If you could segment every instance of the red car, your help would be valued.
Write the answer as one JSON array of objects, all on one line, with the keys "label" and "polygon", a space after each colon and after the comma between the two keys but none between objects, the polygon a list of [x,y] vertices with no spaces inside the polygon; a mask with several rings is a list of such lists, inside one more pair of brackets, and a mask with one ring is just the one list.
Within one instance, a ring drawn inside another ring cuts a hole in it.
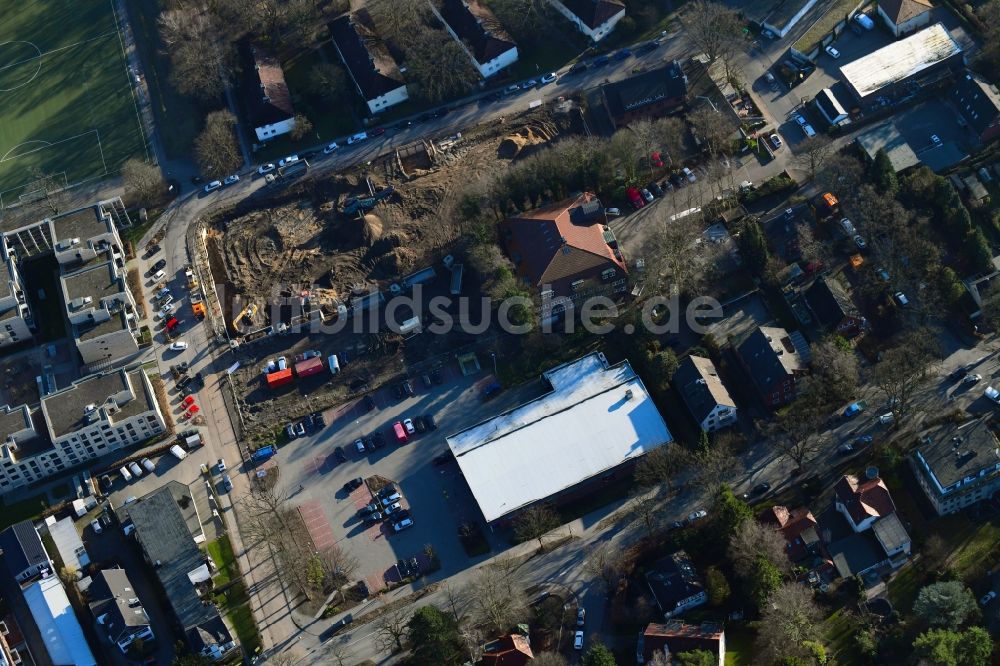
[{"label": "red car", "polygon": [[396,438],[399,444],[405,444],[408,440],[408,436],[406,430],[401,422],[396,422],[393,426],[393,431]]},{"label": "red car", "polygon": [[172,317],[167,321],[166,326],[167,330],[170,331],[174,330],[179,324],[177,317]]},{"label": "red car", "polygon": [[661,153],[658,151],[651,153],[651,161],[653,165],[658,168],[661,168],[665,165],[661,157]]},{"label": "red car", "polygon": [[184,399],[182,403],[184,407],[188,407],[194,403],[195,399],[193,395],[189,395],[184,398]]},{"label": "red car", "polygon": [[379,136],[385,133],[385,129],[381,127],[376,127],[369,131],[369,135],[372,136]]},{"label": "red car", "polygon": [[186,419],[190,418],[199,412],[200,408],[196,405],[193,405],[185,412],[184,417]]},{"label": "red car", "polygon": [[636,187],[630,187],[627,191],[627,195],[631,203],[636,210],[640,209],[646,205],[645,201],[639,191]]}]

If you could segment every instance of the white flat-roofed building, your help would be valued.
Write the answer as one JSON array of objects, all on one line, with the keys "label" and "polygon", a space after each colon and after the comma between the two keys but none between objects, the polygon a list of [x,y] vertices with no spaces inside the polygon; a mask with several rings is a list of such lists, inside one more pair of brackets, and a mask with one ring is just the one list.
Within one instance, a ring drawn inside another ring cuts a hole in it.
[{"label": "white flat-roofed building", "polygon": [[876,93],[884,95],[894,91],[895,87],[918,81],[919,78],[930,77],[941,69],[962,64],[962,49],[940,22],[914,34],[879,49],[840,68],[841,73],[849,87],[859,100],[863,100]]},{"label": "white flat-roofed building", "polygon": [[586,489],[590,480],[609,480],[654,448],[670,443],[673,438],[643,383],[626,360],[611,367],[603,354],[596,352],[543,373],[543,379],[552,387],[551,391],[536,399],[448,437],[447,442],[486,520],[492,522],[510,517],[512,513],[542,501],[558,502]]}]

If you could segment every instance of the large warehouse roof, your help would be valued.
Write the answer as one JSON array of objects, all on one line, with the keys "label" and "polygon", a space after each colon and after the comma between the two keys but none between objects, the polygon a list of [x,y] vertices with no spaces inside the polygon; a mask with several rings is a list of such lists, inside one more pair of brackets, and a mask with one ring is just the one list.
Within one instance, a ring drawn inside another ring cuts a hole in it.
[{"label": "large warehouse roof", "polygon": [[626,361],[616,366],[609,366],[603,354],[593,353],[542,374],[552,387],[552,391],[534,400],[446,438],[487,522],[492,521],[620,465],[672,440],[671,434],[640,379]]},{"label": "large warehouse roof", "polygon": [[912,76],[961,52],[961,48],[950,35],[940,22],[906,38],[888,45],[841,67],[841,74],[855,90],[859,96],[863,98],[889,85]]}]

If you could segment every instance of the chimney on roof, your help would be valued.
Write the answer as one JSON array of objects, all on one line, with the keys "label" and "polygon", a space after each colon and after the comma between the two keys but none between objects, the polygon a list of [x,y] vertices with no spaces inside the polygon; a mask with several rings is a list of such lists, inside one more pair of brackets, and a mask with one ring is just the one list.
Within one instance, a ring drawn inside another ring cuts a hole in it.
[{"label": "chimney on roof", "polygon": [[630,400],[632,399],[634,395],[632,389],[627,389],[625,393],[625,398],[626,400]]}]

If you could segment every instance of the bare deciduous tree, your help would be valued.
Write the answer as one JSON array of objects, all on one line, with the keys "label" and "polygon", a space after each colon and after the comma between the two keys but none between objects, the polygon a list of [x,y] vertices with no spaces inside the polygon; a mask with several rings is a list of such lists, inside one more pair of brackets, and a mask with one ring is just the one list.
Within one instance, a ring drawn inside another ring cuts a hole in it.
[{"label": "bare deciduous tree", "polygon": [[122,175],[127,199],[131,202],[146,205],[151,205],[160,201],[166,191],[166,184],[161,171],[157,165],[138,159],[133,158],[126,161],[122,167]]},{"label": "bare deciduous tree", "polygon": [[538,541],[540,551],[544,549],[543,537],[561,524],[560,515],[548,504],[539,504],[520,512],[513,522],[514,533],[516,538],[523,541],[534,539]]},{"label": "bare deciduous tree", "polygon": [[523,589],[515,578],[517,566],[515,561],[508,557],[501,557],[493,562],[480,568],[475,577],[466,587],[464,593],[469,602],[470,612],[477,623],[498,634],[503,632],[524,619],[527,613],[527,602]]},{"label": "bare deciduous tree", "polygon": [[829,139],[824,136],[817,135],[806,139],[799,144],[794,160],[797,167],[807,172],[809,180],[813,180],[833,151],[833,147]]},{"label": "bare deciduous tree", "polygon": [[243,163],[243,159],[235,132],[237,122],[235,116],[227,110],[221,110],[210,113],[206,118],[205,127],[195,141],[195,156],[201,171],[207,177],[216,178],[230,174],[238,170]]},{"label": "bare deciduous tree", "polygon": [[692,483],[704,490],[714,490],[729,479],[740,467],[739,459],[733,454],[731,445],[724,432],[716,437],[714,442],[707,447],[699,450],[693,454],[691,468],[693,472]]},{"label": "bare deciduous tree", "polygon": [[622,551],[612,543],[604,541],[590,551],[584,562],[584,569],[586,573],[599,580],[606,595],[610,596],[617,590],[619,582],[622,576]]},{"label": "bare deciduous tree", "polygon": [[931,363],[939,357],[939,347],[933,331],[927,328],[921,328],[905,334],[894,347],[884,352],[880,361],[874,365],[873,378],[875,384],[885,397],[897,424],[909,412],[916,390],[926,380]]},{"label": "bare deciduous tree", "polygon": [[403,642],[409,631],[408,625],[410,617],[405,606],[400,606],[382,614],[375,623],[375,642],[379,650],[393,653],[403,651]]},{"label": "bare deciduous tree", "polygon": [[713,155],[718,155],[729,152],[730,140],[734,133],[735,127],[728,116],[718,111],[711,104],[703,103],[696,108],[688,115],[688,119],[696,136],[705,143],[709,153]]},{"label": "bare deciduous tree", "polygon": [[690,462],[690,456],[684,447],[671,443],[654,449],[645,455],[638,463],[635,474],[636,481],[642,486],[647,487],[663,484],[668,494],[676,476],[686,469]]},{"label": "bare deciduous tree", "polygon": [[785,553],[786,542],[782,535],[772,525],[765,525],[753,519],[741,521],[730,539],[728,550],[728,555],[734,570],[739,577],[746,578],[751,575],[755,561],[762,556],[783,573],[790,572],[790,563]]},{"label": "bare deciduous tree", "polygon": [[683,18],[687,38],[696,50],[705,54],[711,62],[732,55],[738,47],[741,28],[741,22],[736,11],[712,0],[696,0],[686,7]]},{"label": "bare deciduous tree", "polygon": [[800,469],[822,449],[826,431],[821,427],[828,412],[826,404],[818,390],[812,391],[808,389],[810,382],[802,378],[798,398],[781,410],[776,419],[766,427],[772,446],[789,459]]},{"label": "bare deciduous tree", "polygon": [[532,666],[568,666],[568,662],[561,654],[553,652],[542,652],[535,655],[535,658],[531,661]]},{"label": "bare deciduous tree", "polygon": [[642,523],[645,528],[648,537],[652,537],[663,513],[663,500],[655,495],[645,494],[632,499],[628,506],[628,510],[634,520]]},{"label": "bare deciduous tree", "polygon": [[771,663],[776,659],[783,656],[806,656],[806,649],[804,643],[815,640],[817,636],[817,623],[822,615],[813,598],[813,592],[810,588],[795,582],[783,584],[772,593],[761,609],[761,620],[758,626],[757,648],[756,653],[762,659],[762,663]]},{"label": "bare deciduous tree", "polygon": [[160,34],[169,52],[171,63],[171,81],[178,91],[185,95],[202,99],[218,98],[224,91],[224,79],[231,75],[231,46],[220,41],[220,35],[225,34],[214,15],[208,9],[185,5],[161,13],[158,22]]},{"label": "bare deciduous tree", "polygon": [[309,134],[313,129],[313,124],[304,114],[296,114],[293,120],[294,122],[293,127],[289,134],[293,140],[300,140]]}]

